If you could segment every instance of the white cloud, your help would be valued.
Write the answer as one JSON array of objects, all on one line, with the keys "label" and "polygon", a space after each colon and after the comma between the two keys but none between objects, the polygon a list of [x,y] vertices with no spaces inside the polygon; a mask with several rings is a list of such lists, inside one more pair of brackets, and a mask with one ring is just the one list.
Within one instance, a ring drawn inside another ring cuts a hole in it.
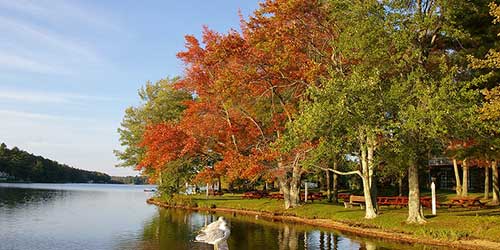
[{"label": "white cloud", "polygon": [[0,0],[0,7],[11,10],[16,11],[36,17],[55,22],[71,22],[71,21],[83,23],[81,24],[90,25],[96,28],[110,30],[119,31],[120,27],[108,15],[106,16],[99,12],[98,10],[85,8],[84,6],[78,4],[74,1],[48,0]]},{"label": "white cloud", "polygon": [[8,120],[9,120],[10,117],[21,118],[33,119],[50,120],[61,120],[65,119],[64,117],[60,116],[48,115],[50,114],[34,113],[21,111],[9,110],[0,110],[0,115],[4,121],[4,122]]},{"label": "white cloud", "polygon": [[95,39],[103,35],[109,35],[118,32],[123,33],[118,25],[109,17],[109,13],[100,13],[98,9],[91,9],[75,2],[56,0],[0,0],[0,70],[27,72],[47,74],[66,74],[80,72],[84,69],[106,66],[110,64],[97,49]]},{"label": "white cloud", "polygon": [[[62,123],[69,124],[77,123],[77,125],[82,126],[84,129],[89,130],[99,121],[95,119],[84,117],[67,116],[63,115],[57,115],[35,112],[31,112],[15,110],[4,109],[0,109],[0,115],[3,123],[17,124],[28,123],[32,123],[39,124],[43,122],[47,124],[58,124]],[[84,122],[87,126],[83,125]]]},{"label": "white cloud", "polygon": [[76,94],[70,93],[42,92],[38,92],[25,90],[20,90],[0,89],[0,100],[5,101],[15,101],[35,103],[50,103],[63,104],[76,103],[90,101],[112,101],[117,100],[116,98],[85,95]]},{"label": "white cloud", "polygon": [[50,65],[28,58],[23,57],[19,55],[12,55],[0,52],[0,67],[9,70],[17,70],[33,72],[38,73],[65,73],[64,69],[58,69]]},{"label": "white cloud", "polygon": [[41,93],[22,91],[0,90],[0,99],[5,100],[9,100],[26,102],[45,103],[67,103],[71,101],[67,96],[58,94],[53,94]]},{"label": "white cloud", "polygon": [[7,39],[26,41],[31,44],[33,53],[37,54],[39,49],[43,50],[48,49],[54,52],[60,53],[68,58],[76,56],[80,59],[96,63],[103,61],[98,54],[92,50],[76,42],[49,31],[43,28],[17,20],[0,16],[0,33],[8,34]]}]

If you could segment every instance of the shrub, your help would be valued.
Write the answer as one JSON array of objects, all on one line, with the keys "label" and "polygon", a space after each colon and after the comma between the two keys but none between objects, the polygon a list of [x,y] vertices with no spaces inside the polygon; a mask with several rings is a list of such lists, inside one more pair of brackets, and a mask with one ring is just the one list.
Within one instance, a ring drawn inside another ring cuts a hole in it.
[{"label": "shrub", "polygon": [[190,196],[186,195],[174,194],[176,195],[168,196],[163,196],[162,199],[164,202],[172,206],[180,206],[191,207],[195,207],[199,206],[197,204]]}]

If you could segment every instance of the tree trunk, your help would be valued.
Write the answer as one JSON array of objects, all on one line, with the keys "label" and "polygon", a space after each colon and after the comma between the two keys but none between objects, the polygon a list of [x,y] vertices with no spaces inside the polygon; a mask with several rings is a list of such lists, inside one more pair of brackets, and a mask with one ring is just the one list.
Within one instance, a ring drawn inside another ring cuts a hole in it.
[{"label": "tree trunk", "polygon": [[400,173],[398,177],[398,192],[399,190],[398,194],[399,196],[403,196],[403,173]]},{"label": "tree trunk", "polygon": [[162,186],[163,185],[162,170],[160,170],[159,173],[159,186]]},{"label": "tree trunk", "polygon": [[[333,173],[333,198],[336,204],[337,202],[338,204],[338,175],[335,173]],[[338,170],[338,166],[337,162],[334,162],[333,167],[334,170]]]},{"label": "tree trunk", "polygon": [[322,192],[323,187],[324,189],[323,185],[324,185],[322,178],[323,179],[321,175],[318,175],[317,182],[317,186],[319,190],[319,192]]},{"label": "tree trunk", "polygon": [[460,177],[458,170],[458,165],[456,159],[453,159],[454,172],[455,176],[456,186],[456,192],[457,196],[461,196],[462,194],[462,187]]},{"label": "tree trunk", "polygon": [[492,168],[493,186],[493,191],[492,204],[497,205],[499,204],[499,195],[500,191],[499,182],[499,175],[498,170],[497,161],[493,161],[492,164]]},{"label": "tree trunk", "polygon": [[421,224],[426,222],[423,214],[423,210],[420,201],[419,179],[418,174],[418,167],[412,162],[408,170],[409,192],[409,199],[408,201],[409,215],[406,222],[411,223],[417,223]]},{"label": "tree trunk", "polygon": [[483,169],[485,169],[485,173],[484,188],[484,199],[489,199],[489,188],[490,184],[489,179],[489,167],[488,165]]},{"label": "tree trunk", "polygon": [[326,177],[325,175],[326,181],[326,189],[328,202],[332,202],[332,197],[331,186],[330,175],[330,171],[326,170],[325,173]]},{"label": "tree trunk", "polygon": [[300,185],[296,185],[291,185],[289,199],[290,199],[289,206],[287,209],[297,207],[300,203]]},{"label": "tree trunk", "polygon": [[297,207],[300,203],[300,190],[301,174],[301,170],[300,165],[296,164],[293,166],[292,173],[292,178],[290,182],[290,206],[293,207]]},{"label": "tree trunk", "polygon": [[365,218],[368,219],[376,218],[377,217],[377,213],[376,208],[373,203],[372,200],[370,184],[371,182],[371,178],[368,164],[367,153],[366,145],[362,145],[361,150],[361,155],[362,175],[363,189],[365,201]]},{"label": "tree trunk", "polygon": [[[300,204],[300,190],[301,172],[301,168],[297,164],[292,167],[292,176],[290,177],[285,173],[283,177],[278,178],[280,187],[283,193],[285,209],[296,207]],[[281,168],[283,167],[282,163],[278,163],[278,167]]]},{"label": "tree trunk", "polygon": [[368,173],[363,173],[363,177],[362,179],[363,183],[363,187],[365,202],[366,209],[365,210],[365,218],[368,219],[372,219],[377,217],[377,214],[375,206],[373,205],[370,191],[369,182],[369,178]]},{"label": "tree trunk", "polygon": [[366,140],[368,141],[367,146],[367,151],[368,169],[368,173],[370,192],[371,200],[376,212],[378,211],[377,194],[376,178],[375,174],[374,157],[374,149],[375,151],[373,138]]},{"label": "tree trunk", "polygon": [[290,190],[289,186],[284,180],[280,180],[279,182],[280,188],[283,194],[284,204],[285,209],[289,209],[291,207],[290,196]]},{"label": "tree trunk", "polygon": [[464,159],[462,163],[463,173],[462,190],[461,194],[463,195],[461,196],[468,196],[468,170],[467,159]]}]

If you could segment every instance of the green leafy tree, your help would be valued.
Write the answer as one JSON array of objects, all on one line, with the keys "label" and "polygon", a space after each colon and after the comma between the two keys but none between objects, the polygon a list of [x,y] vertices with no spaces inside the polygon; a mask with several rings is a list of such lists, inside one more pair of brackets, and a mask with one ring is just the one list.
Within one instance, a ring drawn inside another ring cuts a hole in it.
[{"label": "green leafy tree", "polygon": [[455,47],[454,41],[467,38],[459,28],[452,22],[450,16],[456,12],[450,11],[457,3],[453,1],[420,1],[392,1],[389,8],[389,21],[394,29],[392,33],[394,41],[399,41],[396,45],[397,54],[400,61],[396,66],[399,73],[392,79],[393,83],[389,94],[397,103],[395,113],[394,137],[398,142],[399,151],[407,158],[409,189],[409,214],[407,222],[412,223],[424,223],[425,221],[420,203],[419,169],[425,167],[430,157],[443,151],[444,142],[449,138],[453,138],[462,132],[454,124],[458,123],[462,126],[474,126],[474,116],[476,112],[477,92],[471,85],[469,78],[463,78],[464,64],[453,60],[460,49]]},{"label": "green leafy tree", "polygon": [[[382,143],[380,139],[390,121],[387,116],[390,109],[384,93],[388,90],[388,78],[391,74],[391,56],[389,36],[385,24],[385,11],[382,4],[378,1],[329,1],[328,6],[331,10],[331,18],[338,29],[338,37],[331,43],[334,48],[328,77],[323,80],[321,86],[310,86],[309,93],[310,100],[303,105],[303,110],[295,125],[296,132],[292,135],[292,139],[302,135],[305,140],[320,141],[319,146],[315,149],[323,152],[324,157],[333,159],[333,166],[327,169],[337,174],[357,174],[362,180],[366,205],[365,218],[373,218],[377,217],[376,186],[377,150]],[[336,162],[349,156],[357,162],[359,167],[348,172],[341,172],[335,169]],[[323,145],[329,145],[330,149],[326,149]]]},{"label": "green leafy tree", "polygon": [[173,85],[179,78],[168,78],[160,80],[155,83],[147,82],[138,92],[141,102],[137,107],[133,106],[126,109],[124,117],[118,132],[120,136],[120,143],[124,150],[115,150],[114,153],[121,162],[118,166],[125,167],[136,167],[142,160],[144,156],[144,148],[140,146],[147,124],[156,124],[169,121],[177,121],[180,117],[185,107],[184,101],[192,99],[191,95],[185,91],[174,89]]},{"label": "green leafy tree", "polygon": [[[493,174],[493,204],[499,204],[499,194],[500,190],[498,168],[497,163],[500,156],[500,141],[499,137],[500,133],[500,87],[498,83],[494,77],[500,68],[500,51],[497,46],[496,48],[490,49],[484,59],[479,59],[470,57],[472,69],[479,69],[490,70],[486,74],[480,77],[480,80],[487,81],[493,79],[493,83],[482,90],[485,100],[483,105],[480,110],[481,114],[481,119],[485,128],[485,137],[480,144],[485,149],[483,152],[487,153],[487,158],[492,160],[491,166]],[[493,23],[496,24],[500,22],[500,6],[493,2],[490,5],[490,13],[494,18]],[[500,36],[500,32],[496,35]]]}]

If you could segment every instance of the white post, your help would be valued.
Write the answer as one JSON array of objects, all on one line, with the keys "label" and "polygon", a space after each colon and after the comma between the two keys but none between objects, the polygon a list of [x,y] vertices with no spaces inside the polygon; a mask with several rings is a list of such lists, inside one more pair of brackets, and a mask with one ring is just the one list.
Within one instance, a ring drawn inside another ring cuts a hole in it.
[{"label": "white post", "polygon": [[305,203],[307,203],[308,197],[308,182],[305,182]]},{"label": "white post", "polygon": [[432,215],[436,215],[436,199],[435,184],[433,181],[431,184],[432,200]]}]

